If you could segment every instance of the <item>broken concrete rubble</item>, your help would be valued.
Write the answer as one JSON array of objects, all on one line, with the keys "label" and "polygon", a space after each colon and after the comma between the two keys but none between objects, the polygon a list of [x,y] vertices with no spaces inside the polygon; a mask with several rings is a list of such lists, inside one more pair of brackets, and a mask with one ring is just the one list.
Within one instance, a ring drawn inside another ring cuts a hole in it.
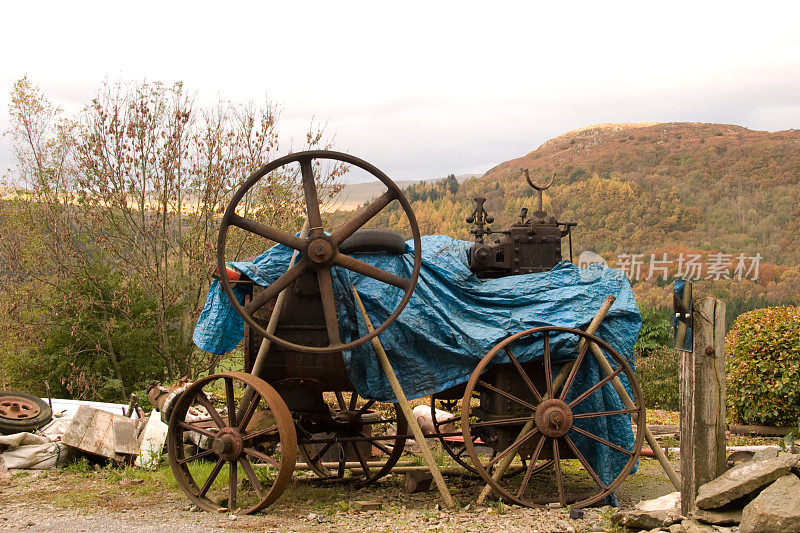
[{"label": "broken concrete rubble", "polygon": [[740,508],[729,510],[712,510],[696,509],[691,513],[690,518],[709,524],[722,525],[735,525],[740,523],[742,516],[742,509]]},{"label": "broken concrete rubble", "polygon": [[780,478],[765,489],[751,502],[744,508],[740,526],[740,532],[745,533],[763,532],[768,533],[783,533],[800,532],[800,479],[791,473]]},{"label": "broken concrete rubble", "polygon": [[751,461],[735,467],[729,470],[722,475],[699,488],[696,503],[697,507],[703,509],[715,509],[740,498],[750,495],[788,473],[792,467],[797,463],[800,456],[796,455],[786,455],[761,461]]},{"label": "broken concrete rubble", "polygon": [[664,510],[650,511],[643,511],[634,509],[614,514],[611,519],[611,523],[615,526],[642,530],[649,530],[657,528],[665,528],[680,522],[682,518],[677,511],[668,511]]}]

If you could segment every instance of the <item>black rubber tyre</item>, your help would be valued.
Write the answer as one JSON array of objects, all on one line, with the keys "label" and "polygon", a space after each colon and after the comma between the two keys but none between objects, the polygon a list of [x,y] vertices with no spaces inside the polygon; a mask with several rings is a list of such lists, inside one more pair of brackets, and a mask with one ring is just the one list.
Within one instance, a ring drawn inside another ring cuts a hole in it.
[{"label": "black rubber tyre", "polygon": [[406,249],[405,241],[401,235],[395,231],[384,229],[359,229],[339,246],[339,250],[344,254],[357,253],[386,252],[394,254],[400,254],[405,253]]},{"label": "black rubber tyre", "polygon": [[[0,433],[9,434],[34,431],[48,423],[52,418],[52,412],[47,402],[33,395],[23,392],[6,390],[8,391],[0,391]],[[26,409],[30,414],[25,415]],[[16,409],[12,406],[16,404]]]}]

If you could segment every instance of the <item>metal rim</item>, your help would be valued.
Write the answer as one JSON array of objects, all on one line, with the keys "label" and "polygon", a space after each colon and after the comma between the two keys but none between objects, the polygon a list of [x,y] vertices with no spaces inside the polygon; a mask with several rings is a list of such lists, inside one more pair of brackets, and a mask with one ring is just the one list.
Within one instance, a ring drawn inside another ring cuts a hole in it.
[{"label": "metal rim", "polygon": [[[363,484],[370,484],[390,473],[403,454],[408,427],[399,405],[394,404],[394,418],[386,419],[382,418],[377,421],[360,422],[346,433],[336,433],[323,442],[302,437],[298,439],[299,453],[311,470],[320,478],[334,480],[344,478],[346,470],[346,460],[345,451],[349,448],[355,454],[363,472],[358,476]],[[338,408],[334,409],[336,414],[342,413],[351,416],[355,415],[360,418],[375,405],[376,400],[369,400],[360,407],[357,404],[360,396],[354,391],[348,401],[342,392],[337,392]],[[385,453],[387,457],[382,466],[378,467],[368,465],[368,461],[352,438],[368,442]],[[375,426],[379,424],[395,424],[394,436],[389,434],[368,436],[362,431],[365,424]],[[342,452],[336,469],[332,469],[323,464],[322,458],[327,451],[335,446],[339,446]],[[322,448],[314,453],[307,447],[313,444],[323,444]],[[391,448],[385,445],[387,441],[391,441]]]},{"label": "metal rim", "polygon": [[40,406],[35,402],[27,398],[16,396],[5,396],[0,399],[0,418],[13,421],[27,420],[36,418],[41,412]]},{"label": "metal rim", "polygon": [[[293,419],[286,405],[275,390],[261,379],[243,372],[228,372],[209,376],[198,381],[181,394],[175,405],[169,422],[168,453],[171,467],[179,485],[193,503],[204,510],[219,511],[220,506],[209,498],[209,493],[224,466],[228,466],[227,499],[227,511],[245,514],[258,512],[276,500],[289,484],[296,463],[297,440]],[[222,418],[203,390],[217,380],[223,380],[225,389],[225,405],[228,414]],[[184,454],[184,432],[195,433],[212,441],[211,447],[188,457]],[[199,484],[189,467],[199,460],[215,461],[210,473]],[[274,423],[265,428],[250,428],[261,404],[274,416]],[[195,402],[206,409],[210,416],[206,419],[187,421],[186,415]],[[255,393],[250,401],[239,405],[237,385],[243,390],[250,386]],[[266,465],[268,479],[259,478],[254,460]],[[258,450],[257,445],[268,441],[272,449],[271,454]],[[247,495],[248,503],[239,507],[240,497]],[[251,490],[245,491],[239,488],[248,482]],[[239,466],[243,472],[240,477]]]},{"label": "metal rim", "polygon": [[[253,173],[235,193],[222,218],[217,245],[217,257],[220,282],[234,309],[256,331],[281,347],[309,353],[330,353],[353,349],[381,334],[400,314],[410,299],[417,282],[421,265],[421,239],[418,225],[411,206],[399,187],[378,168],[363,160],[341,152],[318,150],[294,153],[272,161]],[[301,256],[298,262],[284,274],[263,290],[260,295],[244,306],[239,303],[232,290],[225,266],[225,247],[228,230],[231,224],[299,251]],[[309,269],[316,270],[330,344],[324,347],[304,346],[287,341],[267,331],[253,318],[253,313],[268,303]],[[342,267],[398,287],[406,292],[394,311],[382,324],[366,335],[348,343],[341,344],[330,270],[334,266]],[[308,237],[304,240],[284,232],[238,216],[235,210],[242,198],[263,176],[283,166],[296,162],[300,163],[306,202],[307,218],[310,228]],[[377,268],[338,251],[338,245],[395,200],[399,202],[409,221],[414,241],[414,265],[410,278],[403,278]],[[380,180],[389,190],[352,217],[328,236],[323,230],[312,166],[313,159],[329,159],[350,164],[368,172]]]},{"label": "metal rim", "polygon": [[[562,506],[584,507],[592,504],[611,493],[628,475],[638,460],[644,437],[645,409],[641,389],[632,369],[625,359],[602,339],[577,329],[549,326],[530,329],[506,338],[489,351],[480,362],[468,381],[462,401],[462,430],[469,454],[478,473],[498,495],[509,501],[529,507]],[[632,449],[628,450],[574,425],[573,420],[583,418],[638,414],[639,420]],[[602,445],[628,456],[627,462],[614,480],[606,486],[578,449],[569,433],[570,429]],[[633,392],[634,409],[575,414],[571,409],[612,381],[618,374],[624,374]],[[535,425],[529,433],[522,433],[508,446],[501,450],[489,461],[482,461],[472,442],[473,428],[534,421]],[[618,366],[612,375],[605,377],[570,401],[566,400],[591,343],[598,345]],[[527,418],[516,416],[507,420],[497,419],[487,422],[476,422],[471,419],[470,399],[478,389],[503,395],[523,410],[529,411]],[[546,390],[539,391],[508,347],[515,341],[528,336],[542,334]],[[481,380],[481,375],[494,363],[499,363],[495,358],[500,352],[507,356],[527,390],[525,399],[500,390]],[[535,465],[546,448],[552,456],[558,494],[557,501],[546,501],[527,495]],[[573,362],[562,366],[565,375],[553,378],[549,337],[550,333],[570,333],[585,341]],[[562,466],[562,450],[569,450],[597,487],[590,494],[582,493],[573,501],[568,501]],[[527,470],[518,487],[504,482],[508,476],[495,480],[488,470],[506,456],[514,457],[523,446],[530,447],[535,444]]]}]

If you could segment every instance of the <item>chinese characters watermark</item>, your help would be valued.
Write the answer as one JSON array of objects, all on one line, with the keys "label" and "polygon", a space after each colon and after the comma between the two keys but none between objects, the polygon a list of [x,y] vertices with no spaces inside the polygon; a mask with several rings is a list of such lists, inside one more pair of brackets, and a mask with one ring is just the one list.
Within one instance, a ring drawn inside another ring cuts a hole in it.
[{"label": "chinese characters watermark", "polygon": [[[738,280],[747,279],[753,281],[758,280],[761,257],[760,253],[750,256],[744,254],[718,253],[710,253],[704,258],[702,254],[687,253],[671,254],[666,253],[656,254],[636,254],[622,253],[611,261],[611,266],[623,272],[630,281],[661,279],[666,282],[671,278],[680,278],[690,280]],[[577,265],[584,268],[593,263],[607,264],[604,258],[592,251],[583,251],[579,257]]]}]

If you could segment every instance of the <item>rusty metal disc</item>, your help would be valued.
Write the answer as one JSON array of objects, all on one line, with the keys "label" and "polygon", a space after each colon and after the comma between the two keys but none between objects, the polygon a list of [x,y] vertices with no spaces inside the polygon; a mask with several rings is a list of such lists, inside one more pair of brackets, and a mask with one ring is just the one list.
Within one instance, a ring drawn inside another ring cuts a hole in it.
[{"label": "rusty metal disc", "polygon": [[27,398],[16,396],[5,396],[0,399],[0,418],[11,420],[23,420],[34,419],[41,413],[41,409],[37,403]]},{"label": "rusty metal disc", "polygon": [[[645,410],[642,392],[633,370],[620,354],[600,338],[577,329],[548,326],[526,330],[504,339],[485,355],[467,382],[461,406],[461,423],[464,442],[476,471],[502,499],[529,507],[560,506],[586,507],[611,494],[629,474],[639,457],[644,440]],[[604,449],[605,454],[618,453],[625,462],[614,479],[606,484],[578,447],[579,442]],[[633,443],[616,443],[594,434],[586,420],[604,418],[605,423],[630,424],[630,417],[639,417]],[[597,345],[615,369],[610,376],[601,375],[596,382],[577,386],[576,377],[588,359],[593,357],[589,350],[591,344]],[[573,361],[553,360],[550,348],[550,336],[559,337],[561,344],[569,337],[580,350]],[[514,354],[514,342],[521,340],[541,343],[542,361],[521,363]],[[512,465],[528,462],[524,476],[505,475],[497,479],[491,475],[507,461]],[[583,402],[596,394],[621,407],[590,412]],[[615,378],[621,378],[633,401],[633,408],[626,408],[616,388]],[[552,477],[543,480],[543,461],[552,461]],[[481,399],[480,406],[473,400],[477,394]]]},{"label": "rusty metal disc", "polygon": [[[223,509],[240,514],[256,513],[274,502],[290,483],[297,456],[297,437],[292,416],[286,405],[274,388],[261,379],[243,372],[229,372],[207,376],[187,388],[176,401],[170,419],[167,445],[170,464],[179,485],[193,503],[202,509],[213,511]],[[198,449],[187,452],[186,442],[196,443]],[[215,405],[213,399],[221,394],[224,400]],[[255,393],[248,396],[243,393],[249,386]]]}]

